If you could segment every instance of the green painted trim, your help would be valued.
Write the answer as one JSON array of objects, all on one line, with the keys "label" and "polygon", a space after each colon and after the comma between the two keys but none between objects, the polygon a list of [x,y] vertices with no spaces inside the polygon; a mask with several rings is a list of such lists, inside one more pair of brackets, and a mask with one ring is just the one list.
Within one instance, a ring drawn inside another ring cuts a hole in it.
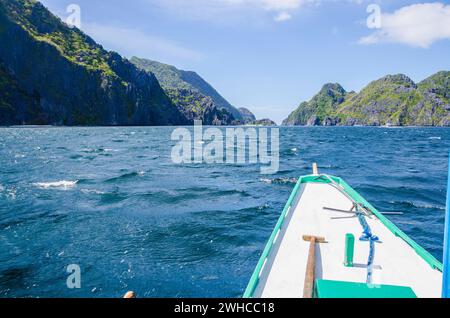
[{"label": "green painted trim", "polygon": [[[416,253],[433,268],[442,272],[443,270],[443,265],[438,260],[401,230],[387,218],[376,209],[349,185],[341,178],[330,176],[337,184],[341,185],[347,194],[355,201],[369,208],[373,213],[393,234],[402,239],[415,250]],[[313,175],[300,177],[292,192],[286,205],[264,250],[252,276],[243,297],[246,298],[252,298],[259,282],[259,277],[264,264],[272,249],[276,236],[283,225],[288,211],[295,199],[302,184],[309,183],[330,183],[330,180]]]},{"label": "green painted trim", "polygon": [[264,264],[272,249],[275,241],[276,236],[281,229],[283,225],[288,211],[295,199],[302,183],[302,176],[298,181],[293,190],[275,227],[264,250],[252,275],[249,283],[243,296],[243,298],[249,298],[253,297],[254,292],[259,282],[259,277]]}]

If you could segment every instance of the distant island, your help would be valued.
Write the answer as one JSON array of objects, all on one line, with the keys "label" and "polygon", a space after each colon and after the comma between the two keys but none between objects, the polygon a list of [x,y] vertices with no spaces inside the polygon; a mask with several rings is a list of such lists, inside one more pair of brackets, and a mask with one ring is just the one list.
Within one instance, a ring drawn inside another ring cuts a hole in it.
[{"label": "distant island", "polygon": [[261,119],[259,120],[254,120],[247,123],[247,125],[256,126],[277,126],[277,124],[273,121],[269,119]]},{"label": "distant island", "polygon": [[417,84],[413,82],[410,78],[403,74],[386,76],[371,83],[360,92],[348,92],[339,84],[327,84],[308,102],[304,102],[282,122],[284,126],[357,126],[450,126],[450,72],[443,71],[435,74]]},{"label": "distant island", "polygon": [[209,84],[196,73],[179,70],[172,66],[144,59],[134,58],[130,61],[116,53],[107,51],[92,39],[77,28],[71,28],[54,15],[39,2],[32,0],[0,0],[0,125],[92,125],[110,126],[121,125],[192,125],[194,120],[202,120],[205,125],[244,125],[257,119],[248,109],[234,107],[227,101]]}]

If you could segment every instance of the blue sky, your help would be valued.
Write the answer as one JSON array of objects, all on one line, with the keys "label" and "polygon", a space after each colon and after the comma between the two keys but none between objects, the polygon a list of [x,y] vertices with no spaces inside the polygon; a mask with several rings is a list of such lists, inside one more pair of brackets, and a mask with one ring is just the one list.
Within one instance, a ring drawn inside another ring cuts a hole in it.
[{"label": "blue sky", "polygon": [[[279,123],[304,100],[308,100],[327,82],[339,82],[345,89],[358,91],[371,81],[388,74],[403,73],[419,81],[440,70],[450,70],[450,1],[441,1],[432,3],[396,0],[385,1],[345,0],[134,0],[126,2],[122,0],[42,0],[44,4],[63,19],[69,15],[66,11],[68,5],[74,3],[81,7],[81,28],[107,49],[116,51],[127,57],[136,56],[157,60],[187,70],[194,70],[209,82],[228,100],[237,107],[246,107],[253,111],[259,118],[268,117]],[[380,22],[375,30],[367,27],[367,19],[375,11],[367,12],[369,4],[377,4],[381,14]]]}]

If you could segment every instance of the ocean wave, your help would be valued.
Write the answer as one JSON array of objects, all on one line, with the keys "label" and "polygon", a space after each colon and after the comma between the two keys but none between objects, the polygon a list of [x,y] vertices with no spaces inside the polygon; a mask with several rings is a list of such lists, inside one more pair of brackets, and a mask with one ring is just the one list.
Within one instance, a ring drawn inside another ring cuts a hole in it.
[{"label": "ocean wave", "polygon": [[17,189],[13,187],[13,188],[7,190],[6,197],[11,200],[15,200],[16,199]]},{"label": "ocean wave", "polygon": [[85,194],[94,194],[101,195],[105,194],[105,192],[93,189],[81,189],[81,192]]},{"label": "ocean wave", "polygon": [[144,171],[141,171],[137,172],[132,172],[123,174],[119,176],[110,178],[104,181],[107,183],[111,183],[123,181],[137,177],[142,177],[146,174],[145,173]]},{"label": "ocean wave", "polygon": [[216,197],[227,196],[238,195],[244,197],[249,197],[251,196],[247,191],[243,190],[232,189],[230,190],[225,190],[213,191],[210,193],[211,197]]},{"label": "ocean wave", "polygon": [[446,209],[445,206],[436,205],[430,204],[423,204],[411,201],[391,201],[388,203],[396,205],[401,205],[412,208],[425,209],[445,210]]},{"label": "ocean wave", "polygon": [[1,184],[0,185],[0,194],[7,198],[7,199],[11,200],[15,200],[16,198],[17,191],[16,187],[9,187],[11,188],[6,187]]},{"label": "ocean wave", "polygon": [[443,206],[435,205],[431,205],[423,204],[425,205],[418,204],[414,205],[418,208],[429,209],[441,210],[445,210],[447,209]]},{"label": "ocean wave", "polygon": [[285,156],[295,156],[299,154],[297,153],[299,153],[297,148],[288,148],[290,149],[285,149],[280,151],[280,155]]},{"label": "ocean wave", "polygon": [[117,191],[112,191],[114,192],[106,192],[101,194],[101,199],[102,204],[113,204],[121,202],[128,199],[128,195],[124,193],[121,193]]},{"label": "ocean wave", "polygon": [[273,179],[265,178],[261,178],[260,181],[264,183],[271,184],[295,184],[299,181],[298,180],[297,178],[277,178]]},{"label": "ocean wave", "polygon": [[430,140],[440,140],[443,138],[439,136],[433,136],[428,138]]},{"label": "ocean wave", "polygon": [[110,148],[105,148],[99,147],[101,148],[84,148],[80,150],[81,152],[89,154],[94,154],[99,153],[97,154],[112,152],[116,152],[117,150]]},{"label": "ocean wave", "polygon": [[78,180],[74,181],[70,181],[62,180],[63,181],[49,182],[43,182],[33,183],[33,187],[34,186],[41,189],[49,189],[68,190],[74,188],[75,186],[78,182]]}]

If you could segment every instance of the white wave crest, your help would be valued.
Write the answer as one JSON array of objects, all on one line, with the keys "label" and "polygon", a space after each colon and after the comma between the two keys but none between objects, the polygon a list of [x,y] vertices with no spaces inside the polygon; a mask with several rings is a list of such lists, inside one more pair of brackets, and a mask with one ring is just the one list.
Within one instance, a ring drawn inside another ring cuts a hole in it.
[{"label": "white wave crest", "polygon": [[76,185],[78,181],[71,181],[61,180],[63,181],[49,182],[44,182],[34,183],[33,185],[36,187],[43,189],[54,189],[65,190],[72,189]]},{"label": "white wave crest", "polygon": [[105,192],[93,189],[81,189],[81,192],[85,194],[94,194],[101,195],[105,194]]},{"label": "white wave crest", "polygon": [[277,178],[273,179],[263,178],[259,179],[259,181],[264,183],[271,184],[293,184],[297,183],[298,180],[295,178],[291,178],[283,177],[281,178]]}]

